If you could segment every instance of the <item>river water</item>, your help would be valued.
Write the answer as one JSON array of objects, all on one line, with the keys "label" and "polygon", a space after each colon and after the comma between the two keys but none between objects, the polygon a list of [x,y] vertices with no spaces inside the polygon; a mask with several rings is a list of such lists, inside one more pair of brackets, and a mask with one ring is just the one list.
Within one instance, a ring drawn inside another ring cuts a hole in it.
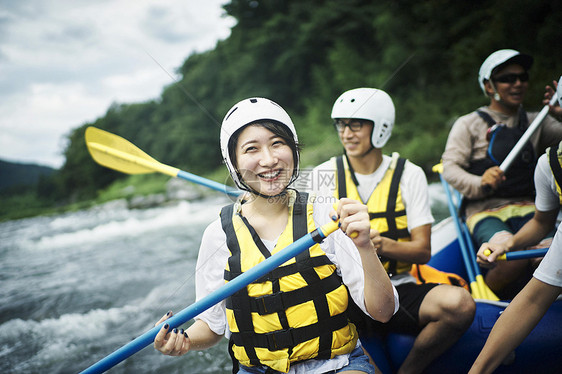
[{"label": "river water", "polygon": [[[150,329],[159,318],[169,310],[179,311],[194,302],[195,265],[202,232],[207,225],[218,216],[221,207],[229,202],[228,198],[218,195],[201,201],[191,202],[183,201],[172,205],[142,210],[129,210],[124,201],[116,201],[87,210],[47,217],[38,217],[0,223],[0,373],[78,373]],[[193,352],[181,357],[167,357],[148,347],[111,369],[112,373],[230,373],[231,365],[224,338],[219,345],[202,352]],[[430,192],[434,214],[438,220],[446,215],[440,186],[431,184]]]}]

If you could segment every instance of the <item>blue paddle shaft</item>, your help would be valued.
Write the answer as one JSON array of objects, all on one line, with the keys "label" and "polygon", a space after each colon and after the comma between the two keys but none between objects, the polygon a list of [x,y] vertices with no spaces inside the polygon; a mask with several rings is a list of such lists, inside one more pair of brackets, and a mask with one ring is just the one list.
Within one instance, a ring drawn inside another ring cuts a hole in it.
[{"label": "blue paddle shaft", "polygon": [[510,261],[513,260],[525,259],[545,256],[549,248],[539,248],[537,249],[525,250],[521,251],[507,252],[506,255],[506,260]]},{"label": "blue paddle shaft", "polygon": [[461,253],[470,283],[475,282],[477,273],[475,273],[474,267],[471,260],[469,250],[466,246],[466,238],[464,235],[463,230],[454,205],[448,183],[446,182],[441,173],[439,175],[441,182],[446,194],[448,205],[449,210],[450,214],[453,219],[457,233],[459,244],[461,249]]},{"label": "blue paddle shaft", "polygon": [[[169,324],[169,331],[183,324],[192,319],[204,311],[261,277],[315,244],[316,240],[326,238],[326,234],[320,228],[304,236],[285,248],[249,270],[243,273],[234,279],[210,294],[191,305],[170,318],[164,322]],[[85,374],[102,373],[134,354],[143,349],[152,343],[164,323],[158,325],[80,373]]]},{"label": "blue paddle shaft", "polygon": [[211,180],[207,179],[185,171],[179,170],[176,177],[183,179],[202,185],[223,193],[233,196],[239,196],[243,191],[238,190]]}]

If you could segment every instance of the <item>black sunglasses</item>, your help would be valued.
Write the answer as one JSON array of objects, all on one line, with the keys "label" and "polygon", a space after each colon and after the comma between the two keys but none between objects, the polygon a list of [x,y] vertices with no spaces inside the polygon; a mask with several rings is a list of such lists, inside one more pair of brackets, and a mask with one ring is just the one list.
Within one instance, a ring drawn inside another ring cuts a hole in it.
[{"label": "black sunglasses", "polygon": [[529,74],[526,72],[519,74],[507,74],[498,76],[493,78],[493,81],[503,83],[511,83],[509,84],[515,83],[518,79],[522,82],[527,82],[529,79]]},{"label": "black sunglasses", "polygon": [[342,132],[344,131],[346,126],[349,127],[352,132],[356,132],[360,130],[363,126],[365,124],[373,123],[371,122],[373,121],[355,119],[351,120],[347,123],[341,119],[337,119],[333,122],[335,127],[338,132]]}]

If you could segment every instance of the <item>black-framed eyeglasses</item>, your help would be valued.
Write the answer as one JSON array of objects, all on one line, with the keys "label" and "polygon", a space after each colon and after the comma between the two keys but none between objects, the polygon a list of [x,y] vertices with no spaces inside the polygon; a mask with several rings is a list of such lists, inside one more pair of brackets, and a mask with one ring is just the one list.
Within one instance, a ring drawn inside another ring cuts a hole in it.
[{"label": "black-framed eyeglasses", "polygon": [[528,72],[524,72],[520,74],[513,74],[515,73],[501,75],[496,77],[492,77],[493,81],[503,83],[508,83],[512,84],[516,82],[518,78],[521,82],[526,82],[529,80],[529,76]]},{"label": "black-framed eyeglasses", "polygon": [[333,122],[335,127],[338,132],[344,132],[346,126],[349,127],[352,132],[355,132],[360,131],[364,124],[369,124],[373,121],[357,119],[352,119],[348,121],[347,122],[341,119],[337,119]]}]

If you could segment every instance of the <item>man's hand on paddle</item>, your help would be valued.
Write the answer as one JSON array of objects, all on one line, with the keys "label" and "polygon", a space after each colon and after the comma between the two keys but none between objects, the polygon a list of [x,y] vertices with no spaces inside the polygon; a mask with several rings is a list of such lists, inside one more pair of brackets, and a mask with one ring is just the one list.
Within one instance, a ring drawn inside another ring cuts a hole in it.
[{"label": "man's hand on paddle", "polygon": [[[485,188],[490,188],[495,191],[505,180],[506,178],[503,171],[497,165],[486,170],[482,176],[481,181],[481,185]],[[484,187],[488,185],[490,187]]]},{"label": "man's hand on paddle", "polygon": [[[483,243],[477,253],[477,263],[481,266],[485,268],[492,268],[496,266],[496,260],[499,256],[508,252],[509,248],[506,243],[489,243],[485,242],[487,243]],[[492,252],[488,255],[484,254],[487,251]]]},{"label": "man's hand on paddle", "polygon": [[[176,328],[169,332],[169,325],[165,324],[156,336],[154,342],[155,349],[166,355],[173,356],[179,356],[183,355],[189,351],[191,346],[190,340],[187,334],[183,329],[179,330]],[[169,312],[161,318],[155,325],[156,326],[172,316],[173,312]]]}]

